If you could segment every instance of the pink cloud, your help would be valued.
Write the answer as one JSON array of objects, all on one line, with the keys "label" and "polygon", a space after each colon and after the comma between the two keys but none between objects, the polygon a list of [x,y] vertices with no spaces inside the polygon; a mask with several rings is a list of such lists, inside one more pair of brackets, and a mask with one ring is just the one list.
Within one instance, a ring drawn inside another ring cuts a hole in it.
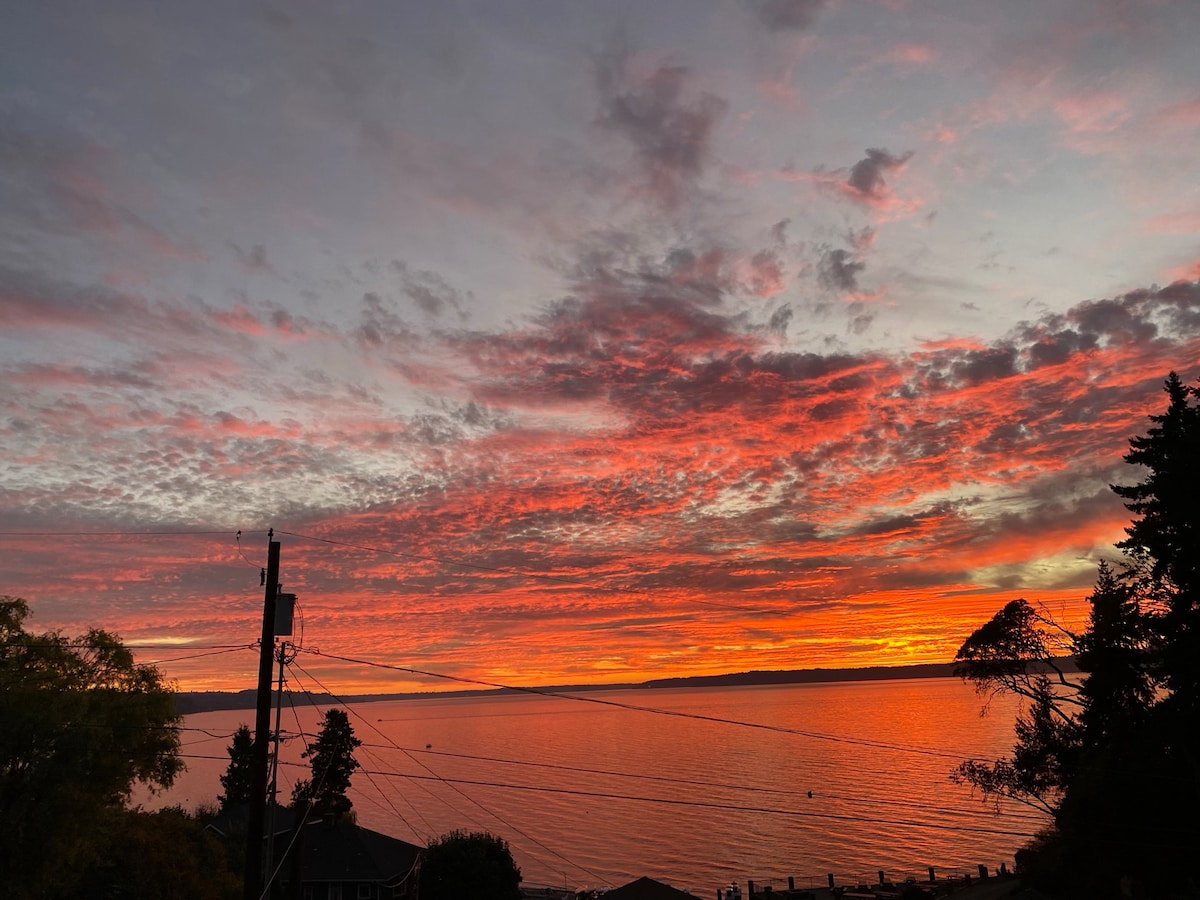
[{"label": "pink cloud", "polygon": [[1160,127],[1171,128],[1193,129],[1200,126],[1200,99],[1192,99],[1160,108],[1150,115],[1151,122]]},{"label": "pink cloud", "polygon": [[1076,134],[1108,133],[1116,130],[1128,122],[1131,116],[1131,102],[1128,96],[1114,92],[1090,92],[1060,97],[1054,104],[1054,110],[1070,131]]},{"label": "pink cloud", "polygon": [[1143,229],[1150,234],[1200,234],[1200,209],[1181,212],[1162,213],[1147,220]]}]

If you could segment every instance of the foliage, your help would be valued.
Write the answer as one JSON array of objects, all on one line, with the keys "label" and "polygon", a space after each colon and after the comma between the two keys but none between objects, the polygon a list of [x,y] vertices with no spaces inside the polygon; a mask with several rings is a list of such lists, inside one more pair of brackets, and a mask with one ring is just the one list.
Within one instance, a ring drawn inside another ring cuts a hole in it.
[{"label": "foliage", "polygon": [[454,830],[436,839],[429,844],[421,863],[418,891],[419,900],[520,900],[521,869],[515,864],[506,840],[486,832],[470,832]]},{"label": "foliage", "polygon": [[[1018,720],[1012,756],[990,763],[971,760],[951,777],[975,786],[990,800],[1013,799],[1039,807],[1051,815],[1051,826],[1020,853],[1019,870],[1034,884],[1064,897],[1197,896],[1200,886],[1189,866],[1200,832],[1194,812],[1200,805],[1200,408],[1200,387],[1184,386],[1173,372],[1166,381],[1168,411],[1154,417],[1146,435],[1132,438],[1125,461],[1141,467],[1145,477],[1135,485],[1112,487],[1135,517],[1119,547],[1126,555],[1118,570],[1102,562],[1089,601],[1090,614],[1083,633],[1071,634],[1023,600],[1013,600],[968,638],[958,652],[959,671],[989,697],[999,690],[1018,694],[1028,701]],[[1055,657],[1073,653],[1081,675],[1072,678]]]},{"label": "foliage", "polygon": [[340,818],[349,813],[353,804],[346,795],[353,774],[360,766],[353,753],[363,742],[355,736],[346,711],[334,708],[326,711],[322,728],[317,739],[301,756],[310,759],[312,778],[297,781],[293,790],[293,803],[298,804],[305,801],[311,804],[311,810],[318,815],[331,814]]},{"label": "foliage", "polygon": [[1118,545],[1133,562],[1142,592],[1147,598],[1153,626],[1150,637],[1159,660],[1158,678],[1171,691],[1171,706],[1184,706],[1194,716],[1200,709],[1200,406],[1189,401],[1200,398],[1200,386],[1186,386],[1172,372],[1165,385],[1170,401],[1166,413],[1150,417],[1154,423],[1145,436],[1133,438],[1125,461],[1146,468],[1146,477],[1136,485],[1112,487],[1136,518],[1126,530],[1127,538]]},{"label": "foliage", "polygon": [[252,795],[252,775],[254,766],[253,751],[254,740],[248,725],[242,724],[234,735],[231,745],[226,749],[230,759],[226,772],[219,777],[224,793],[218,798],[222,812],[239,805],[249,803]]},{"label": "foliage", "polygon": [[129,809],[116,818],[109,847],[102,860],[85,874],[73,896],[85,900],[119,897],[154,898],[161,900],[234,900],[242,895],[242,881],[234,872],[218,837],[205,829],[200,819],[176,806],[153,812]]},{"label": "foliage", "polygon": [[22,599],[0,596],[0,746],[0,818],[6,825],[5,839],[0,842],[0,871],[6,873],[6,897],[55,896],[69,892],[71,879],[92,865],[112,832],[135,781],[154,787],[168,787],[182,767],[173,697],[154,667],[135,664],[131,654],[114,635],[95,629],[73,641],[56,632],[32,635],[23,628],[30,609]]}]

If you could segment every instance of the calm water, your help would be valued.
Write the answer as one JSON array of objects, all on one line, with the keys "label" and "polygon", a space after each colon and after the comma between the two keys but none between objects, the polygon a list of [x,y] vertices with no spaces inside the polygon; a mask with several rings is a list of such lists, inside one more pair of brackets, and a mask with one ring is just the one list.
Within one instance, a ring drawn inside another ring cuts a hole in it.
[{"label": "calm water", "polygon": [[[958,757],[994,758],[1011,747],[1014,706],[997,706],[981,719],[979,698],[956,678],[840,684],[604,692],[580,696],[683,713],[675,716],[530,695],[381,702],[351,707],[351,721],[364,744],[357,755],[367,773],[356,774],[352,794],[360,823],[418,844],[451,828],[486,829],[507,838],[527,883],[560,886],[619,885],[645,874],[708,897],[729,881],[784,884],[790,874],[801,884],[824,884],[826,871],[842,878],[923,875],[930,864],[944,871],[1008,862],[1023,840],[1041,821],[1014,805],[998,816],[947,779]],[[169,794],[154,801],[195,805],[216,798],[230,734],[253,713],[240,711],[188,716],[186,732],[184,753],[221,759],[188,759],[189,770]],[[308,774],[299,739],[285,743],[279,789],[286,801],[293,780]],[[315,732],[320,711],[298,703],[294,711],[285,705],[282,730]],[[811,733],[806,735],[720,723],[686,716],[722,718]]]}]

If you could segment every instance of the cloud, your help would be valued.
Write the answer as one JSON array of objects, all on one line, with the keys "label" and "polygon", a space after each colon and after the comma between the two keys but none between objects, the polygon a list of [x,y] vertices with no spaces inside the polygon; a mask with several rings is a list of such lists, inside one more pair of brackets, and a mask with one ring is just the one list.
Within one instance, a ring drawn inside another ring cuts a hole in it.
[{"label": "cloud", "polygon": [[856,260],[850,251],[843,249],[829,249],[823,253],[818,264],[818,276],[820,284],[827,289],[843,293],[853,293],[858,291],[857,275],[865,269],[865,263]]},{"label": "cloud", "polygon": [[759,21],[768,31],[775,32],[800,31],[805,30],[811,26],[826,4],[825,0],[751,0],[750,5]]},{"label": "cloud", "polygon": [[132,239],[135,245],[171,259],[194,259],[198,254],[148,222],[130,203],[128,190],[117,173],[117,155],[112,149],[73,130],[47,123],[17,107],[0,125],[0,162],[11,177],[0,180],[0,226],[8,219],[20,223],[21,227],[53,237],[89,234]]},{"label": "cloud", "polygon": [[883,175],[900,171],[912,156],[912,151],[899,155],[894,155],[884,149],[867,149],[865,157],[857,162],[850,170],[844,184],[844,194],[866,205],[879,206],[884,205],[891,199],[892,193]]},{"label": "cloud", "polygon": [[630,76],[628,55],[622,51],[610,51],[596,63],[596,78],[601,104],[596,121],[601,127],[625,138],[633,147],[647,187],[653,196],[668,207],[676,207],[683,199],[687,190],[701,175],[710,153],[712,132],[727,108],[725,100],[709,93],[702,93],[693,99],[686,97],[690,70],[681,66],[663,66],[642,77]]},{"label": "cloud", "polygon": [[249,272],[261,272],[273,274],[278,274],[272,265],[268,260],[265,246],[261,244],[254,244],[249,251],[245,250],[236,243],[229,240],[226,244],[233,250],[241,266]]}]

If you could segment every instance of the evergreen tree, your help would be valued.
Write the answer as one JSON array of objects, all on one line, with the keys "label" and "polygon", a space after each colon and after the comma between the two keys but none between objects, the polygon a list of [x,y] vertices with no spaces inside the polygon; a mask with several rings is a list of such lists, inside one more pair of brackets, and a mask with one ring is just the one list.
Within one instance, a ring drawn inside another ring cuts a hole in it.
[{"label": "evergreen tree", "polygon": [[1200,406],[1191,402],[1200,397],[1200,386],[1186,386],[1173,371],[1164,384],[1170,403],[1166,413],[1149,417],[1154,424],[1145,435],[1133,438],[1124,461],[1144,467],[1147,475],[1137,485],[1113,485],[1113,490],[1126,501],[1126,507],[1137,516],[1126,530],[1128,537],[1118,545],[1137,566],[1142,588],[1154,606],[1155,621],[1152,636],[1159,657],[1161,679],[1172,693],[1172,704],[1186,706],[1195,714],[1200,708]]},{"label": "evergreen tree", "polygon": [[[952,777],[978,787],[989,799],[1012,798],[1038,805],[1052,815],[1052,826],[1020,854],[1020,868],[1035,884],[1063,897],[1198,896],[1200,884],[1191,864],[1200,836],[1195,811],[1200,805],[1200,409],[1200,387],[1185,386],[1173,372],[1164,383],[1170,403],[1144,435],[1133,438],[1125,460],[1144,469],[1145,477],[1135,485],[1112,487],[1135,517],[1118,547],[1126,554],[1120,571],[1101,563],[1084,632],[1074,636],[1022,600],[1012,602],[966,640],[958,652],[959,672],[984,692],[1011,691],[1031,701],[1018,720],[1013,755],[993,763],[967,762]],[[1072,678],[1054,666],[1057,647],[1067,647],[1075,656],[1082,677]]]},{"label": "evergreen tree", "polygon": [[301,756],[310,759],[312,778],[296,782],[293,791],[293,804],[307,802],[316,815],[332,814],[339,819],[349,813],[353,805],[346,793],[349,789],[352,775],[360,766],[353,753],[363,742],[355,736],[346,711],[334,708],[326,711],[322,728],[317,739]]},{"label": "evergreen tree", "polygon": [[1082,739],[1093,745],[1117,738],[1123,730],[1140,727],[1154,698],[1154,688],[1149,669],[1150,661],[1147,651],[1147,626],[1133,584],[1121,580],[1105,560],[1099,564],[1096,586],[1089,598],[1090,611],[1087,629],[1077,639],[1075,647],[1077,665],[1089,675],[1080,685]]},{"label": "evergreen tree", "polygon": [[218,798],[222,812],[234,807],[249,803],[252,794],[253,752],[254,739],[248,726],[243,723],[234,735],[231,745],[226,749],[230,759],[226,772],[220,776],[220,783],[225,793]]}]

